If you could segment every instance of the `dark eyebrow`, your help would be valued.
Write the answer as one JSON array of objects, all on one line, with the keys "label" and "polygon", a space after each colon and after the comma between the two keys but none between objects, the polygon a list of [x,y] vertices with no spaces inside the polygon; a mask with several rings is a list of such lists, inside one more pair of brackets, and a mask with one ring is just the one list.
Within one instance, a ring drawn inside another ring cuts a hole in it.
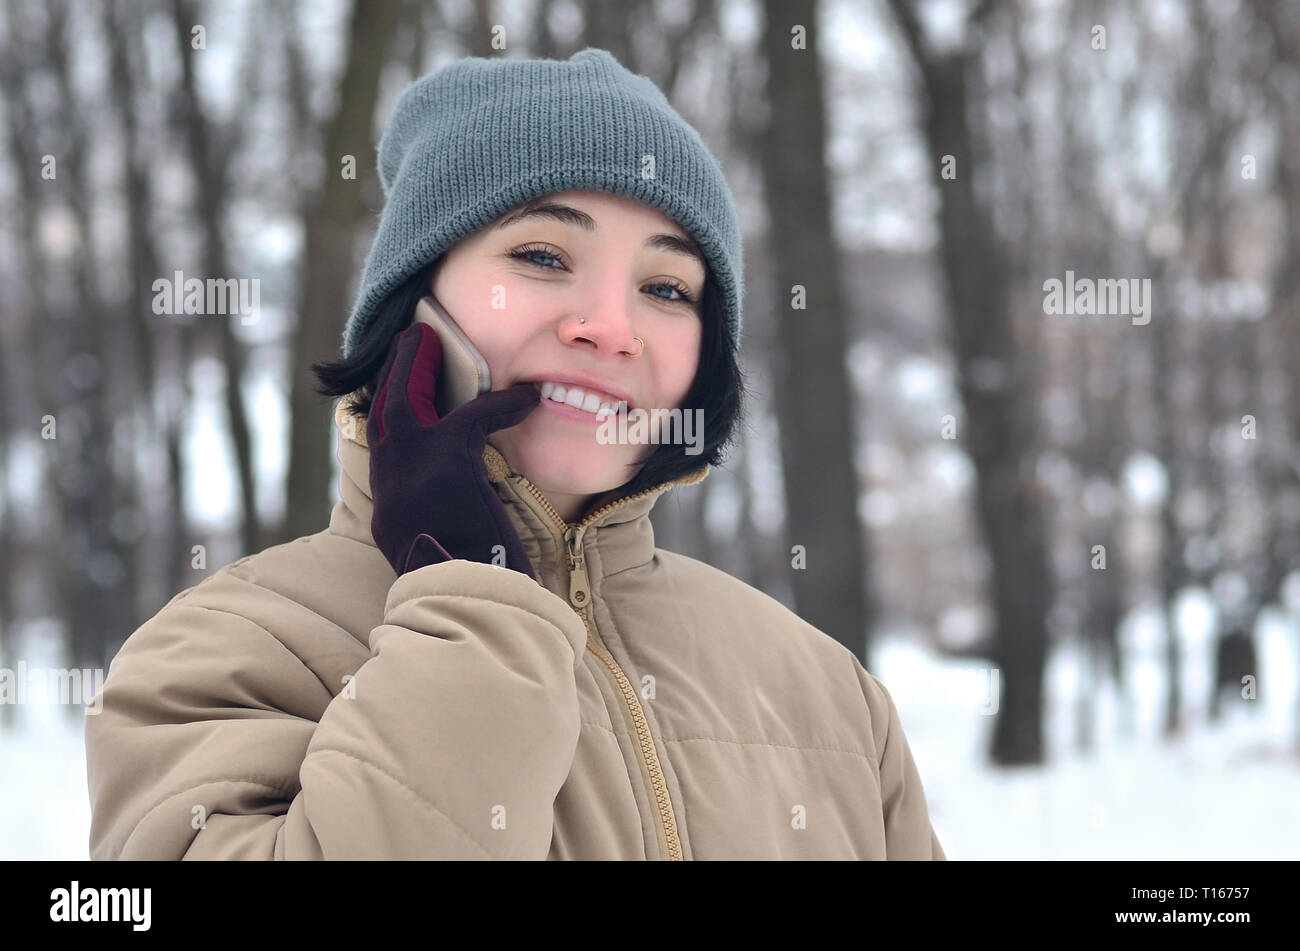
[{"label": "dark eyebrow", "polygon": [[[597,232],[597,225],[590,215],[570,206],[549,202],[540,203],[536,201],[525,204],[521,209],[500,219],[493,230],[498,230],[532,217],[549,218],[565,224],[577,226],[590,233]],[[670,234],[661,233],[650,236],[643,244],[649,248],[694,258],[707,270],[707,265],[703,253],[695,241]]]}]

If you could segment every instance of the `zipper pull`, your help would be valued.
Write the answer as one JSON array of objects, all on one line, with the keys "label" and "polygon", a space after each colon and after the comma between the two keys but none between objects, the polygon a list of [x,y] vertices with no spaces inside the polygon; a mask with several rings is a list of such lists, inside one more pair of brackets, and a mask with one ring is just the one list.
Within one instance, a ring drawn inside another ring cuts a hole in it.
[{"label": "zipper pull", "polygon": [[580,614],[586,609],[590,601],[590,587],[582,549],[581,533],[570,526],[565,531],[564,538],[568,547],[570,566],[570,602]]}]

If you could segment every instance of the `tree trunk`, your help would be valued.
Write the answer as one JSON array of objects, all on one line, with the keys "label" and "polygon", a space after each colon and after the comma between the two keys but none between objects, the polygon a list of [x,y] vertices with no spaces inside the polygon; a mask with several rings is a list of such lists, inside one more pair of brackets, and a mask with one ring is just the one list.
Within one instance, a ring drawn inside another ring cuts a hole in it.
[{"label": "tree trunk", "polygon": [[1042,728],[1043,674],[1047,644],[1046,614],[1052,599],[1039,487],[1034,476],[1035,433],[1032,392],[1026,385],[1026,361],[1018,360],[1006,291],[1005,269],[989,215],[978,200],[974,183],[980,172],[967,108],[968,80],[979,73],[979,37],[968,28],[965,47],[941,55],[928,50],[912,7],[904,0],[890,0],[922,79],[921,112],[936,173],[944,156],[953,156],[955,177],[940,181],[940,255],[961,395],[966,415],[966,444],[976,470],[976,512],[992,562],[993,607],[996,626],[995,657],[1005,683],[990,751],[994,762],[1007,765],[1043,762]]},{"label": "tree trunk", "polygon": [[301,299],[293,343],[290,455],[286,492],[286,518],[278,534],[280,542],[321,531],[327,523],[330,509],[330,480],[331,418],[324,399],[316,393],[311,364],[336,358],[347,314],[339,303],[348,300],[349,280],[355,268],[353,246],[358,227],[366,213],[359,190],[362,179],[344,179],[340,164],[344,155],[355,156],[358,174],[370,174],[375,157],[372,139],[381,69],[398,23],[396,3],[372,5],[355,3],[348,31],[348,54],[340,82],[338,105],[326,129],[323,146],[325,179],[306,204],[302,220],[306,244],[301,261]]},{"label": "tree trunk", "polygon": [[[818,5],[814,0],[782,3],[766,0],[762,42],[770,112],[760,153],[760,167],[771,232],[771,294],[776,307],[780,352],[774,360],[789,543],[803,550],[807,565],[791,569],[796,611],[811,624],[841,642],[868,666],[868,633],[871,623],[864,530],[858,518],[859,485],[854,465],[854,428],[849,418],[854,402],[847,375],[846,302],[832,223],[829,174],[826,161],[825,98],[819,54]],[[793,48],[791,29],[796,23],[806,28],[807,48]],[[796,286],[803,304],[793,304]]]},{"label": "tree trunk", "polygon": [[[196,199],[199,222],[203,235],[202,265],[205,279],[226,279],[231,277],[223,223],[230,195],[226,172],[242,126],[236,119],[230,127],[218,127],[208,121],[197,89],[190,30],[197,21],[187,0],[172,0],[171,11],[176,51],[181,70],[179,97],[181,130],[191,167],[198,185]],[[241,514],[239,536],[242,555],[259,551],[262,537],[257,510],[250,424],[243,400],[245,365],[244,347],[233,332],[233,313],[203,318],[216,323],[215,327],[203,325],[204,331],[214,333],[225,375],[225,404],[230,435],[234,449]],[[260,54],[263,31],[256,28],[250,31],[256,44],[245,53],[245,65],[256,62]]]}]

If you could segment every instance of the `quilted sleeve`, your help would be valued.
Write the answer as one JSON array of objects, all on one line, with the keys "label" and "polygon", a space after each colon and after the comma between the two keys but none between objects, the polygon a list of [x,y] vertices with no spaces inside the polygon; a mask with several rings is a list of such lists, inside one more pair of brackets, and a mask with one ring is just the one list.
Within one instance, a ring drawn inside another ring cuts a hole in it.
[{"label": "quilted sleeve", "polygon": [[182,593],[133,634],[115,658],[85,729],[93,859],[544,859],[549,851],[555,798],[572,764],[580,729],[575,677],[587,636],[583,622],[562,600],[519,572],[459,559],[410,572],[395,580],[386,599],[384,621],[370,633],[370,656],[336,696],[288,646],[294,640],[240,615],[237,597],[200,595],[203,586]]},{"label": "quilted sleeve", "polygon": [[879,754],[879,768],[886,840],[886,859],[891,860],[946,860],[946,856],[932,827],[921,779],[902,728],[896,705],[883,683],[857,663],[857,672],[870,713],[875,748]]}]

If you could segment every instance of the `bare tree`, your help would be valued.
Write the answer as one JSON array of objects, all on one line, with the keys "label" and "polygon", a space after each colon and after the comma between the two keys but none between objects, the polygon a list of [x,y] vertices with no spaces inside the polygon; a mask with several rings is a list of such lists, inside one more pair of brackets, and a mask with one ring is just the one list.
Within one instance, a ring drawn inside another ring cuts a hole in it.
[{"label": "bare tree", "polygon": [[621,63],[634,69],[635,59],[631,41],[632,19],[628,10],[637,11],[639,6],[605,2],[601,0],[582,0],[585,45],[606,49]]},{"label": "bare tree", "polygon": [[[795,565],[793,588],[797,610],[809,623],[834,636],[866,663],[871,615],[863,529],[857,516],[859,488],[853,462],[854,430],[849,415],[854,404],[847,376],[846,298],[831,218],[824,91],[818,39],[818,4],[813,0],[785,4],[767,0],[762,42],[770,117],[763,134],[760,165],[769,220],[774,223],[770,274],[781,348],[774,358],[789,541],[805,550],[806,566]],[[807,40],[796,47],[791,31]]]},{"label": "bare tree", "polygon": [[290,407],[291,429],[286,518],[279,534],[283,541],[320,531],[328,517],[330,493],[330,420],[316,391],[311,364],[336,358],[340,335],[347,316],[339,303],[348,299],[348,282],[355,265],[354,242],[366,212],[358,188],[361,179],[344,177],[340,164],[349,155],[362,176],[374,175],[372,133],[376,115],[379,80],[398,21],[399,4],[388,3],[372,6],[358,2],[353,5],[347,36],[347,59],[339,80],[337,107],[326,123],[321,147],[325,177],[303,203],[302,219],[306,243],[300,266],[301,297],[292,348],[293,362]]},{"label": "bare tree", "polygon": [[918,96],[925,136],[936,170],[945,156],[952,158],[953,177],[940,183],[940,256],[966,423],[966,444],[976,471],[976,510],[991,559],[996,641],[995,652],[1005,685],[993,737],[992,759],[999,764],[1037,763],[1043,760],[1042,726],[1043,670],[1047,648],[1046,615],[1051,596],[1044,535],[1041,491],[1034,474],[1036,431],[1027,355],[1017,349],[1008,300],[1005,255],[975,184],[985,172],[987,156],[977,151],[975,129],[978,113],[969,106],[972,90],[978,90],[985,25],[993,4],[978,3],[957,46],[937,49],[928,43],[912,5],[905,0],[891,0],[890,4],[920,78]]},{"label": "bare tree", "polygon": [[[196,51],[192,46],[193,27],[200,25],[192,0],[171,0],[170,13],[181,77],[173,105],[196,186],[194,200],[203,238],[202,267],[208,278],[225,279],[230,273],[225,230],[231,192],[228,178],[230,163],[246,127],[237,117],[219,125],[208,117],[196,86],[194,56]],[[221,318],[202,327],[215,334],[225,373],[225,401],[228,423],[235,452],[241,513],[239,542],[244,553],[256,552],[261,546],[260,522],[257,510],[250,427],[243,396],[246,357],[243,344],[235,335],[231,320]],[[250,75],[260,59],[264,32],[254,23],[248,31],[250,42],[245,44],[243,74]]]}]

